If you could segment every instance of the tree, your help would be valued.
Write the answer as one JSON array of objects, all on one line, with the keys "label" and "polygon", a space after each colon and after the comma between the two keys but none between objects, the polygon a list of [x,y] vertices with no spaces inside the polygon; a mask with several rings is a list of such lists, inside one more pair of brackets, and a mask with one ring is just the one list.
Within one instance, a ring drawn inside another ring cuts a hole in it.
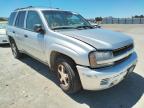
[{"label": "tree", "polygon": [[0,17],[0,21],[7,21],[7,18],[4,18]]},{"label": "tree", "polygon": [[97,17],[96,16],[95,21],[98,22],[102,21],[102,17]]},{"label": "tree", "polygon": [[102,20],[102,17],[96,17],[95,20],[98,25],[102,22],[103,18]]},{"label": "tree", "polygon": [[140,15],[140,18],[144,18],[144,15]]},{"label": "tree", "polygon": [[136,15],[132,18],[144,18],[144,15]]}]

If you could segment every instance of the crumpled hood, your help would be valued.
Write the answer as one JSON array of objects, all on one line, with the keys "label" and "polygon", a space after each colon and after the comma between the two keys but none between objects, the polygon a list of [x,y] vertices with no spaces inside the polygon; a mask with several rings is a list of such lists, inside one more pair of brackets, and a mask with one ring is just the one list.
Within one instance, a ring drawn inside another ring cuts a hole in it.
[{"label": "crumpled hood", "polygon": [[134,42],[133,41],[132,38],[119,32],[114,32],[109,30],[101,29],[86,29],[84,30],[68,30],[62,31],[64,30],[58,31],[58,32],[65,35],[78,39],[82,41],[91,45],[97,49],[111,49],[109,50],[120,48],[122,47],[130,44]]}]

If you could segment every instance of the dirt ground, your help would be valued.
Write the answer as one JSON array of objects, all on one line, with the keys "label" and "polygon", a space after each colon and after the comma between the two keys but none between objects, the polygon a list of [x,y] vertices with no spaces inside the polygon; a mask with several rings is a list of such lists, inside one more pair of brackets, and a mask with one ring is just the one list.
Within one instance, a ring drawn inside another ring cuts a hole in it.
[{"label": "dirt ground", "polygon": [[130,107],[137,108],[144,108],[144,25],[102,25],[102,28],[106,28],[127,34],[133,37],[135,44],[135,48],[138,54],[139,60],[136,68],[132,74],[128,78],[124,80],[118,85],[106,90],[100,91],[82,91],[78,94],[70,95],[65,94],[59,87],[55,76],[52,72],[50,72],[47,66],[39,62],[28,56],[25,56],[22,60],[17,60],[13,58],[11,51],[8,45],[0,46],[0,108],[132,108]]}]

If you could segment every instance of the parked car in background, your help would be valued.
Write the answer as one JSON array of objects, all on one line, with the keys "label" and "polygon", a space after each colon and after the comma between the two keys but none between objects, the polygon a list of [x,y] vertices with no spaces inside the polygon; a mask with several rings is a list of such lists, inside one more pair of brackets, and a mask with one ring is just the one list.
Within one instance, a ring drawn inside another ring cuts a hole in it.
[{"label": "parked car in background", "polygon": [[25,8],[17,9],[11,13],[7,29],[7,33],[10,43],[13,54],[15,58],[21,58],[23,53],[27,54],[35,58],[43,63],[48,65],[53,72],[56,72],[59,80],[59,84],[63,91],[67,93],[73,93],[77,92],[82,89],[91,90],[101,90],[106,89],[118,84],[120,82],[128,75],[133,71],[136,65],[137,61],[137,55],[134,49],[134,43],[132,38],[124,34],[117,32],[109,31],[111,30],[100,29],[95,26],[93,26],[84,18],[79,14],[74,12],[66,11],[58,9],[46,8],[29,7]]},{"label": "parked car in background", "polygon": [[5,22],[0,22],[0,44],[5,44],[9,43],[8,39],[6,35],[6,29],[7,23]]},{"label": "parked car in background", "polygon": [[101,28],[101,26],[94,22],[90,21],[89,22],[90,24],[95,27]]}]

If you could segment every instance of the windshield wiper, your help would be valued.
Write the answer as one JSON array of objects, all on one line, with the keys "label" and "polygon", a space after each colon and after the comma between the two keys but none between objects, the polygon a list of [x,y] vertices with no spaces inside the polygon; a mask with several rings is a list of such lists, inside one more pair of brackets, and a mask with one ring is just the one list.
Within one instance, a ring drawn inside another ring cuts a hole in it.
[{"label": "windshield wiper", "polygon": [[94,27],[89,25],[87,26],[78,26],[75,28],[79,29],[84,28],[85,29],[89,29],[87,28],[93,29]]},{"label": "windshield wiper", "polygon": [[87,28],[93,29],[95,27],[93,26],[87,25],[89,26],[83,26],[71,27],[67,26],[59,27],[53,27],[52,30],[67,29],[89,29]]},{"label": "windshield wiper", "polygon": [[74,27],[56,27],[52,28],[52,30],[65,29],[74,29]]}]

